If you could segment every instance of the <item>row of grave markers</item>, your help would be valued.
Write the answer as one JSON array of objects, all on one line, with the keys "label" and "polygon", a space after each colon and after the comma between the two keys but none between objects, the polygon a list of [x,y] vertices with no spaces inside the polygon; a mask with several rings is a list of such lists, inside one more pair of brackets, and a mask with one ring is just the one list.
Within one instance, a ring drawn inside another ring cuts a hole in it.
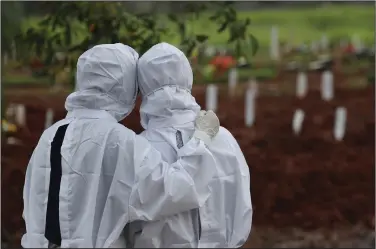
[{"label": "row of grave markers", "polygon": [[[25,127],[26,123],[26,109],[24,105],[22,104],[11,104],[7,109],[7,116],[14,116],[15,121],[16,125],[20,126],[21,127]],[[54,116],[54,112],[52,108],[48,108],[45,115],[45,123],[44,125],[45,129],[49,128],[53,123]]]},{"label": "row of grave markers", "polygon": [[[246,92],[245,107],[245,123],[246,127],[250,127],[254,124],[255,118],[255,99],[257,94],[257,90],[251,86]],[[338,107],[335,112],[335,120],[334,124],[333,131],[334,136],[337,141],[341,141],[345,134],[347,112],[345,107]],[[297,109],[294,114],[292,122],[292,130],[295,135],[299,135],[302,129],[303,124],[305,115],[304,111],[300,109]],[[215,85],[209,85],[207,89],[207,102],[206,109],[216,111],[217,101],[216,95],[218,90]],[[15,105],[15,120],[17,125],[24,126],[25,124],[25,108],[23,104]],[[45,122],[45,129],[49,128],[53,124],[53,120],[54,114],[53,110],[49,108],[46,113]]]},{"label": "row of grave markers", "polygon": [[[344,134],[345,136],[346,124],[347,112],[346,108],[342,107],[337,107],[335,113],[335,120],[334,124],[333,131],[334,138],[338,141],[339,141],[343,140]],[[292,122],[292,128],[293,132],[295,135],[299,135],[302,129],[303,124],[305,116],[305,114],[303,110],[299,109],[297,109],[294,114]]]},{"label": "row of grave markers", "polygon": [[[334,87],[333,80],[334,80],[332,72],[328,71],[326,71],[322,73],[321,78],[321,96],[324,101],[329,101],[333,99],[334,97]],[[297,74],[296,85],[296,95],[299,99],[303,98],[307,95],[308,91],[308,79],[306,73],[302,72],[301,72]],[[233,95],[235,91],[237,84],[237,76],[238,78],[237,70],[234,68],[229,71],[228,80],[228,90],[230,95]],[[207,91],[212,91],[211,88]]]},{"label": "row of grave markers", "polygon": [[[331,101],[334,97],[334,85],[333,81],[334,81],[332,72],[328,71],[326,71],[322,73],[321,78],[321,96],[322,100],[327,101]],[[302,72],[301,72],[297,74],[296,87],[296,96],[301,99],[305,97],[307,95],[308,91],[308,79],[306,74]]]},{"label": "row of grave markers", "polygon": [[[258,93],[257,84],[255,80],[251,80],[248,88],[245,94],[245,109],[244,118],[246,127],[252,127],[255,121],[256,111],[256,100]],[[335,114],[335,119],[333,133],[336,140],[342,140],[345,134],[346,122],[346,108],[342,107],[337,107]],[[321,83],[321,98],[325,101],[331,101],[334,97],[333,74],[329,71],[322,72]],[[209,110],[217,111],[218,101],[218,87],[213,84],[207,85],[206,94],[206,109]],[[304,98],[308,91],[308,79],[306,74],[301,72],[297,74],[296,89],[296,96],[299,98]],[[305,115],[303,110],[299,109],[295,111],[292,122],[292,127],[293,133],[297,135],[300,134]],[[230,94],[234,91],[237,83],[236,78],[236,70],[230,70],[228,87]]]},{"label": "row of grave markers", "polygon": [[[248,88],[245,94],[245,127],[252,127],[255,121],[256,115],[256,105],[255,101],[258,94],[258,86],[255,80],[251,80]],[[321,94],[323,101],[329,101],[334,97],[333,84],[333,76],[331,72],[327,71],[322,74]],[[335,132],[335,138],[341,141],[345,133],[346,119],[346,109],[342,107],[338,107],[336,112]],[[206,109],[216,111],[218,104],[218,87],[213,84],[207,85],[206,96]],[[300,73],[297,75],[296,96],[299,98],[304,98],[308,91],[308,81],[306,73]],[[9,109],[15,117],[15,121],[17,125],[24,126],[25,122],[26,113],[24,105],[20,104],[16,105],[11,105]],[[292,123],[292,129],[295,134],[299,134],[304,120],[304,112],[298,108],[294,115]],[[230,92],[233,92],[237,84],[237,74],[236,70],[231,70],[229,77],[229,88]],[[53,124],[54,112],[50,107],[46,112],[45,121],[45,130]]]},{"label": "row of grave markers", "polygon": [[[279,35],[279,31],[277,26],[273,26],[272,28],[271,26],[270,41],[270,48],[269,46],[270,59],[278,61],[280,58],[280,52]],[[323,34],[320,40],[316,41],[312,41],[310,45],[310,48],[312,52],[316,52],[320,49],[321,49],[325,50],[329,48],[329,40],[326,34]],[[351,43],[354,47],[356,51],[358,51],[364,48],[364,45],[360,38],[357,34],[353,34],[351,38]],[[348,45],[349,41],[343,39],[339,42],[341,47],[345,47]],[[291,33],[290,36],[290,40],[292,40],[294,36],[293,37],[293,33]],[[303,46],[309,47],[303,43]],[[292,43],[293,41],[289,42]],[[292,46],[287,46],[290,47]]]}]

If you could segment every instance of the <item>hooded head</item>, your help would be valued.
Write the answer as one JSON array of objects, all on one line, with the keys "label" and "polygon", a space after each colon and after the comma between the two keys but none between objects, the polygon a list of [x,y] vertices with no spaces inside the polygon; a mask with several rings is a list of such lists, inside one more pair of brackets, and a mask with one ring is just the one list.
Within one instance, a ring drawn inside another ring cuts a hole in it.
[{"label": "hooded head", "polygon": [[115,44],[109,44],[97,45],[83,53],[79,58],[77,64],[76,83],[77,90],[68,96],[65,103],[65,107],[68,111],[72,111],[76,109],[85,109],[104,110],[111,114],[118,122],[123,119],[133,110],[137,95],[138,87],[136,81],[136,70],[138,57],[138,53],[130,47],[119,43]]},{"label": "hooded head", "polygon": [[153,122],[153,129],[165,125],[172,126],[194,121],[197,114],[200,110],[200,106],[196,102],[194,98],[190,93],[192,88],[193,80],[193,74],[192,69],[188,60],[184,53],[177,48],[167,43],[160,43],[150,48],[145,54],[143,54],[138,61],[137,80],[139,85],[140,91],[143,96],[142,104],[140,110],[141,124],[145,130],[150,126],[150,122]]}]

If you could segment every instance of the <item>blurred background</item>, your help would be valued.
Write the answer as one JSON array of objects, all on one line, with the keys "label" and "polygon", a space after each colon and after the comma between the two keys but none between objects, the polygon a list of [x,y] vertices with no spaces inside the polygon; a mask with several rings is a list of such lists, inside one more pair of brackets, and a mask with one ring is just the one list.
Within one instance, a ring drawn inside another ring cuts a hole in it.
[{"label": "blurred background", "polygon": [[[42,132],[52,124],[65,116],[64,102],[66,97],[75,88],[75,68],[78,56],[95,44],[120,42],[132,46],[141,54],[160,41],[170,42],[183,50],[190,59],[194,74],[194,85],[192,93],[202,108],[215,110],[223,126],[233,133],[245,154],[251,173],[251,189],[254,208],[253,228],[245,248],[281,247],[344,248],[374,248],[375,192],[374,142],[375,136],[374,84],[375,80],[375,11],[373,2],[287,2],[283,1],[221,2],[33,2],[7,2],[1,1],[1,128],[2,132],[1,173],[1,239],[2,247],[19,246],[24,227],[22,216],[22,191],[27,163]],[[140,99],[136,109],[123,123],[138,133],[142,131],[138,110]]]}]

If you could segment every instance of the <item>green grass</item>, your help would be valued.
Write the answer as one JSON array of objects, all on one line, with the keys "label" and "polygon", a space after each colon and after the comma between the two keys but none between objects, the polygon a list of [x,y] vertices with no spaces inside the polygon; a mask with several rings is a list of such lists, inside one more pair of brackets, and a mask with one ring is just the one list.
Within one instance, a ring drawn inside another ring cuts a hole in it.
[{"label": "green grass", "polygon": [[[263,68],[240,68],[236,71],[238,71],[238,82],[241,83],[247,82],[251,79],[249,78],[254,78],[258,80],[262,80],[271,79],[275,78],[277,74],[277,69],[270,67],[265,67]],[[227,83],[228,81],[228,72],[220,76],[215,77],[212,79],[207,79],[203,78],[196,73],[194,73],[195,80],[194,78],[195,85],[196,84],[217,83]]]},{"label": "green grass", "polygon": [[37,77],[39,78],[26,75],[10,74],[6,74],[2,77],[1,82],[2,80],[2,86],[9,87],[15,86],[28,85],[28,84],[33,85],[46,85],[46,86],[51,84],[51,80],[47,78]]},{"label": "green grass", "polygon": [[[323,33],[327,34],[328,38],[341,37],[348,37],[354,34],[358,34],[361,39],[370,42],[374,42],[374,11],[373,6],[357,6],[351,5],[349,6],[333,6],[316,8],[281,10],[260,10],[253,12],[239,12],[240,18],[251,18],[252,23],[249,30],[257,37],[261,45],[269,45],[270,41],[270,28],[274,25],[279,27],[280,41],[291,41],[297,43],[321,39]],[[215,25],[209,22],[205,25],[201,25],[203,19],[197,21],[193,24],[196,31],[205,33],[209,30],[215,31]],[[214,32],[210,37],[210,42],[214,44],[223,44],[228,37],[228,33],[218,34]],[[320,22],[326,22],[328,25],[326,30],[320,28]]]},{"label": "green grass", "polygon": [[[5,74],[2,78],[2,85],[6,87],[19,87],[27,85],[40,86],[51,86],[51,79],[44,77],[34,77],[25,75],[13,74]],[[272,68],[256,68],[258,69],[250,68],[242,68],[238,70],[238,82],[247,82],[251,78],[255,78],[259,80],[266,79],[271,79],[275,77],[277,73],[276,69]],[[228,83],[228,74],[226,73],[222,75],[209,80],[210,79],[204,79],[196,74],[194,81],[197,84],[214,83],[212,82],[219,83]]]},{"label": "green grass", "polygon": [[[325,7],[313,8],[300,8],[277,10],[259,10],[252,12],[238,12],[239,18],[251,18],[250,32],[254,34],[259,41],[261,49],[265,50],[268,46],[270,42],[270,30],[273,25],[279,26],[279,35],[281,41],[288,41],[297,44],[320,39],[325,32],[329,39],[341,37],[350,37],[356,33],[365,42],[369,45],[374,44],[374,6],[370,5],[348,5],[330,5]],[[208,20],[209,13],[204,13],[200,18],[193,21],[186,20],[190,29],[197,33],[210,35],[209,43],[215,45],[225,45],[228,37],[228,33],[216,33],[217,25]],[[173,31],[162,39],[165,41],[174,44],[179,44],[179,38],[174,30],[175,25],[169,21],[161,14],[160,21],[165,23]],[[25,20],[23,26],[24,30],[31,26],[35,26],[40,18],[32,18]],[[83,27],[77,24],[75,29],[79,31],[76,37],[77,41],[81,40],[80,32],[86,32]],[[319,24],[326,23],[328,27],[324,28]]]}]

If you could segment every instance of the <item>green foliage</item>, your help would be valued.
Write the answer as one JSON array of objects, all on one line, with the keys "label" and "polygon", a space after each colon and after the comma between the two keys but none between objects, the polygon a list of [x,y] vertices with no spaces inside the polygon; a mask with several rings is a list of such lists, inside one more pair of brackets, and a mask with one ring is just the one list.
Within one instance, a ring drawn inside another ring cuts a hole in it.
[{"label": "green foliage", "polygon": [[[23,7],[21,2],[10,1],[6,2],[4,0],[1,4],[1,51],[3,52],[7,51],[11,51],[12,47],[12,43],[16,40],[15,39],[19,34],[21,30],[21,26],[22,18],[24,13],[23,11]],[[1,119],[3,119],[5,114],[5,105],[4,92],[5,91],[1,90]],[[2,134],[5,139],[5,135],[2,130]],[[4,65],[2,64],[2,70]]]},{"label": "green foliage", "polygon": [[[260,68],[237,68],[238,74],[238,82],[248,82],[250,78],[253,78],[260,81],[263,80],[272,79],[276,77],[278,71],[276,67],[272,65],[268,65],[268,66]],[[195,84],[217,83],[220,84],[228,82],[228,75],[229,71],[221,75],[216,76],[211,72],[210,66],[206,66],[204,70],[199,71],[194,74],[194,80]],[[201,77],[200,72],[202,75]]]},{"label": "green foliage", "polygon": [[[155,44],[161,42],[164,37],[171,31],[161,25],[161,18],[151,13],[143,14],[127,12],[122,2],[53,2],[49,1],[44,3],[51,13],[43,18],[36,26],[28,29],[22,39],[30,45],[29,50],[34,51],[36,56],[42,59],[43,63],[50,68],[49,72],[52,77],[65,68],[69,67],[74,70],[77,59],[88,48],[97,44],[121,42],[130,46],[142,54]],[[196,33],[193,26],[189,26],[187,20],[194,20],[199,18],[201,13],[210,6],[219,5],[219,10],[215,13],[211,21],[220,26],[218,33],[228,29],[231,34],[228,44],[234,47],[237,56],[246,55],[245,50],[252,51],[252,56],[256,53],[258,46],[256,38],[247,31],[250,24],[250,19],[242,20],[237,18],[237,14],[231,3],[201,3],[185,3],[186,12],[178,15],[170,14],[167,18],[176,26],[180,40],[180,47],[188,57],[192,55],[193,51],[203,45],[209,37],[206,33]],[[56,52],[64,53],[64,58],[57,60]],[[80,33],[81,39],[74,39]]]},{"label": "green foliage", "polygon": [[[251,23],[250,18],[240,19],[238,16],[236,11],[233,7],[233,2],[226,2],[222,3],[220,2],[215,4],[219,5],[218,9],[209,19],[218,23],[218,27],[217,32],[220,33],[228,31],[229,35],[229,39],[227,40],[227,44],[231,47],[233,47],[237,58],[244,55],[250,62],[252,58],[257,52],[259,46],[258,42],[254,35],[248,32],[248,29]],[[249,50],[252,53],[248,53]]]},{"label": "green foliage", "polygon": [[[161,41],[161,36],[166,30],[158,25],[153,19],[153,15],[136,15],[125,11],[121,2],[46,2],[52,14],[48,15],[38,23],[37,28],[29,28],[23,38],[30,45],[30,49],[35,52],[37,57],[42,59],[45,65],[49,65],[54,69],[50,72],[51,76],[55,75],[64,68],[69,67],[74,70],[79,55],[93,45],[107,43],[116,43],[121,42],[135,48],[138,52],[143,53],[153,45]],[[78,32],[84,33],[84,37],[76,44],[73,38]],[[64,53],[64,59],[61,61],[57,61],[55,56],[58,51]],[[78,23],[87,28],[85,30],[79,29],[73,25]],[[126,31],[121,34],[120,30]]]},{"label": "green foliage", "polygon": [[169,14],[168,16],[169,20],[173,22],[177,27],[178,32],[180,41],[180,47],[185,54],[189,57],[191,56],[194,49],[204,43],[208,38],[208,36],[204,34],[194,34],[194,30],[190,30],[187,26],[186,20],[189,19],[199,18],[200,14],[203,10],[207,9],[207,3],[197,3],[193,2],[186,5],[187,11],[186,15]]},{"label": "green foliage", "polygon": [[21,2],[11,1],[2,1],[1,4],[1,44],[2,52],[6,51],[10,51],[12,47],[12,43],[17,35],[21,32],[21,25],[24,13],[23,6]]}]

